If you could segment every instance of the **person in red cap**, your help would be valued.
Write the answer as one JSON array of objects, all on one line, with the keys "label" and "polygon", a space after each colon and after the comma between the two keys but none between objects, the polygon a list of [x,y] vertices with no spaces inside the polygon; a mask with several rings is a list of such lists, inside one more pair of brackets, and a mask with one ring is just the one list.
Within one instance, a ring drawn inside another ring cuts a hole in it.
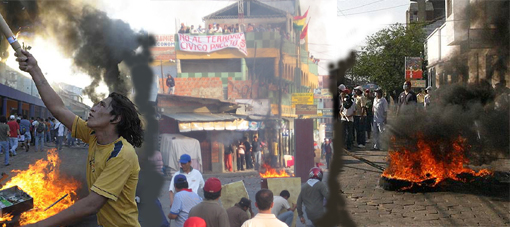
[{"label": "person in red cap", "polygon": [[303,204],[304,206],[307,218],[312,222],[313,226],[318,226],[317,223],[320,218],[325,214],[324,201],[326,199],[329,197],[329,193],[327,185],[322,181],[323,177],[323,173],[321,169],[317,167],[313,167],[309,172],[309,178],[306,183],[302,184],[300,193],[298,197],[297,203],[297,207],[298,215],[300,220],[304,225],[306,222],[304,217]]},{"label": "person in red cap", "polygon": [[230,224],[227,212],[218,202],[218,201],[221,196],[221,190],[222,188],[220,180],[213,177],[206,180],[203,190],[205,200],[200,203],[192,208],[189,213],[188,217],[199,217],[205,220],[208,227],[230,227]]},{"label": "person in red cap", "polygon": [[192,218],[188,218],[184,223],[184,227],[205,227],[207,226],[206,223],[203,218],[197,217],[190,217]]}]

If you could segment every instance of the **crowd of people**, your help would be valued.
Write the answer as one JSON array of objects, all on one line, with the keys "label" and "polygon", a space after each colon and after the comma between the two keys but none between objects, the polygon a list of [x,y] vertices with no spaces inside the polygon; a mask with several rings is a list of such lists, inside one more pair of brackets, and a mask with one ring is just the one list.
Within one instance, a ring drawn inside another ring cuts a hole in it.
[{"label": "crowd of people", "polygon": [[[198,227],[250,227],[277,226],[286,227],[291,226],[294,218],[294,211],[297,209],[299,220],[305,224],[304,212],[312,223],[316,223],[320,217],[325,213],[324,206],[329,194],[326,184],[322,182],[323,174],[322,170],[317,167],[310,169],[309,178],[301,187],[301,192],[297,198],[297,204],[291,205],[288,200],[291,196],[289,190],[282,190],[278,195],[274,195],[273,192],[267,189],[262,189],[256,193],[255,200],[255,205],[259,212],[255,215],[252,209],[252,201],[248,198],[243,197],[232,207],[225,209],[218,202],[221,196],[222,186],[221,181],[217,178],[212,177],[204,181],[201,173],[197,170],[191,167],[191,157],[184,153],[179,160],[181,166],[180,170],[174,174],[171,181],[169,190],[170,196],[170,213],[166,216],[170,219],[174,219],[177,227],[193,226]],[[162,217],[162,226],[169,226],[164,217]],[[201,198],[198,194],[199,190],[203,190],[204,198]],[[158,172],[162,173],[158,168]]]},{"label": "crowd of people", "polygon": [[233,156],[236,156],[237,171],[242,171],[250,169],[259,170],[262,164],[263,156],[262,158],[263,149],[265,144],[263,142],[259,141],[257,136],[255,134],[251,143],[246,136],[241,140],[232,142],[231,144],[225,144],[224,155],[224,159],[225,169],[230,172],[233,172]]},{"label": "crowd of people", "polygon": [[[59,150],[62,150],[63,143],[66,143],[68,147],[75,146],[76,139],[71,136],[71,130],[66,127],[53,117],[44,119],[40,117],[35,118],[33,117],[29,119],[26,115],[21,116],[10,115],[8,120],[6,116],[0,116],[0,123],[3,124],[0,138],[0,154],[6,154],[4,165],[9,165],[8,158],[17,155],[18,148],[26,151],[27,153],[30,149],[30,146],[35,146],[35,152],[40,152],[44,151],[45,144],[55,143],[55,147]],[[7,134],[2,131],[4,130],[8,130]]]},{"label": "crowd of people", "polygon": [[281,32],[281,27],[270,24],[263,25],[263,24],[256,25],[248,22],[248,25],[242,24],[222,24],[224,25],[214,23],[207,26],[207,28],[201,26],[200,24],[197,28],[193,25],[187,26],[182,22],[178,33],[185,34],[213,34],[220,33],[227,34],[231,33],[248,32]]}]

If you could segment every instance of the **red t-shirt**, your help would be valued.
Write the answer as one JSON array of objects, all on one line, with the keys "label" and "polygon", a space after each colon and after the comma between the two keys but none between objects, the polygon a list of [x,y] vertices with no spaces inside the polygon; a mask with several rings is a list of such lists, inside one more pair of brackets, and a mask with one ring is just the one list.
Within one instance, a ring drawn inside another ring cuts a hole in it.
[{"label": "red t-shirt", "polygon": [[13,138],[17,138],[18,136],[18,130],[20,129],[19,124],[15,121],[9,121],[7,124],[9,125],[10,131],[10,137]]}]

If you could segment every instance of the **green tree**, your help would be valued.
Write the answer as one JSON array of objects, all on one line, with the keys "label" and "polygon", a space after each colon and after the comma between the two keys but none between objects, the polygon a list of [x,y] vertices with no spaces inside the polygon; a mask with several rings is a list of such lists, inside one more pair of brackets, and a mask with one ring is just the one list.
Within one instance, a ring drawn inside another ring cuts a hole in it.
[{"label": "green tree", "polygon": [[415,57],[422,56],[424,49],[425,34],[423,30],[423,26],[415,24],[411,24],[407,26],[397,23],[381,30],[370,36],[368,36],[366,41],[367,45],[358,53],[356,63],[352,69],[352,75],[356,77],[365,78],[377,84],[387,91],[396,94],[401,91],[405,73],[405,57]]}]

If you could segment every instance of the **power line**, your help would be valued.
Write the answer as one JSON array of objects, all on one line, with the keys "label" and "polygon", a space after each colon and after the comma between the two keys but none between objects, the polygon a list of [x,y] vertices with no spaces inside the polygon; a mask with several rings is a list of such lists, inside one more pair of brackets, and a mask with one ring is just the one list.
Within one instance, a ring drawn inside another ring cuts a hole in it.
[{"label": "power line", "polygon": [[379,11],[383,11],[384,10],[396,8],[404,6],[408,6],[410,4],[401,4],[403,5],[399,5],[391,7],[383,8],[375,10],[373,10],[362,12],[348,14],[344,14],[344,16],[347,16],[354,15],[367,13]]},{"label": "power line", "polygon": [[370,5],[383,1],[385,0],[379,0],[374,2],[369,3],[359,6],[346,9],[342,9],[341,11],[346,11],[359,8]]}]

